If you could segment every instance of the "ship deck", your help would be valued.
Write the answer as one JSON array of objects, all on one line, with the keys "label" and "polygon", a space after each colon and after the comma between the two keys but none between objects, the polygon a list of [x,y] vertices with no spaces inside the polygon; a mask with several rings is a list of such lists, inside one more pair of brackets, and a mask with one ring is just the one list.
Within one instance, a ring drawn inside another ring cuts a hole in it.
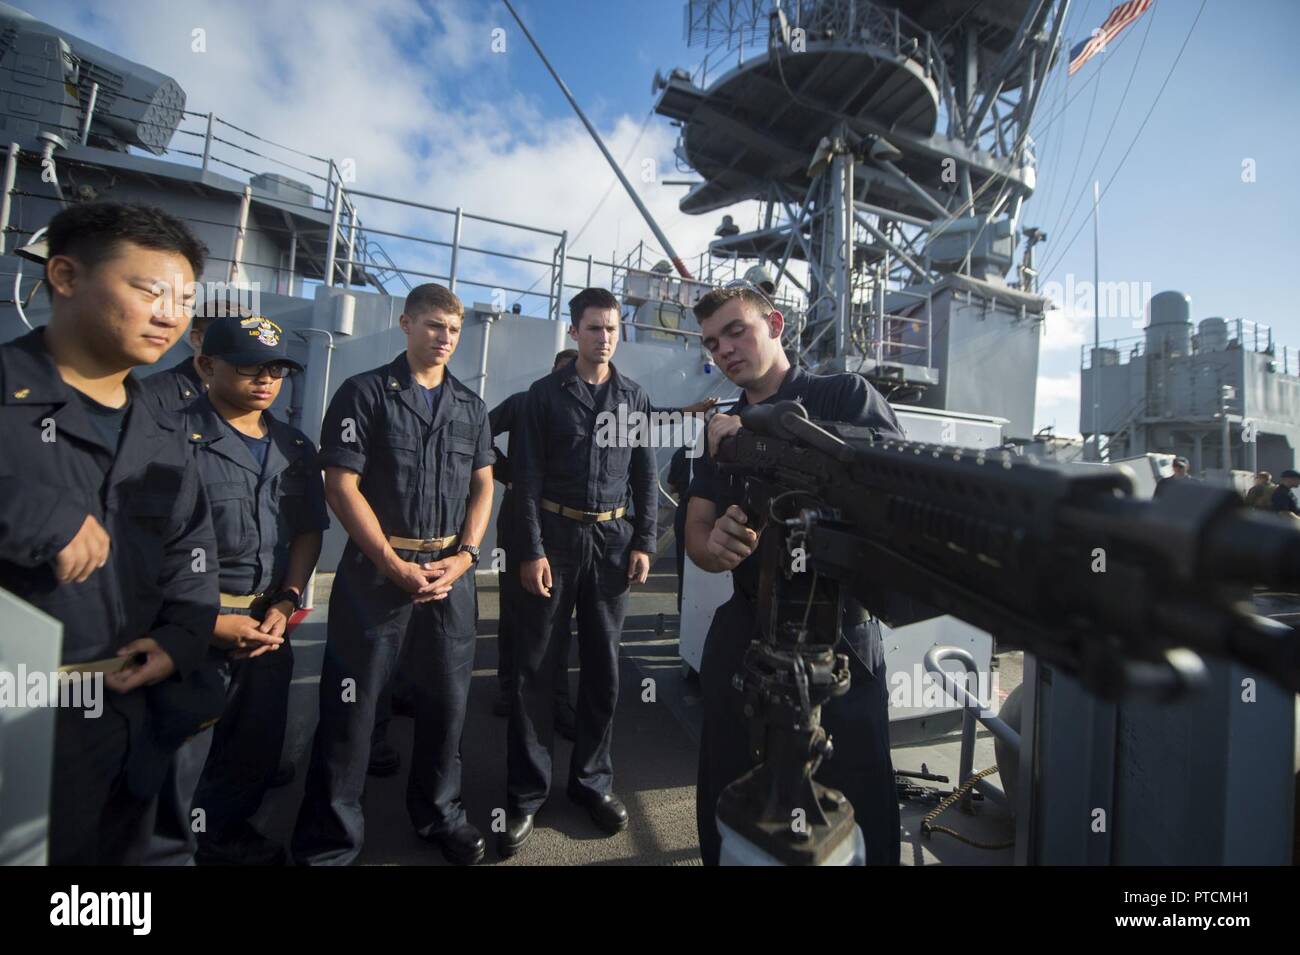
[{"label": "ship deck", "polygon": [[[621,692],[615,722],[615,788],[630,810],[629,830],[608,838],[562,792],[571,743],[556,737],[555,777],[562,781],[537,817],[536,832],[523,852],[506,861],[496,856],[491,824],[494,809],[504,806],[506,721],[491,714],[496,692],[498,593],[495,575],[479,575],[480,625],[464,740],[463,799],[469,819],[489,837],[485,865],[700,865],[695,824],[695,782],[700,720],[699,682],[685,675],[677,649],[676,579],[672,558],[659,559],[646,586],[633,589],[621,643]],[[295,672],[291,692],[286,756],[296,767],[294,782],[269,794],[255,822],[265,833],[287,843],[301,795],[317,709],[319,675],[324,651],[329,575],[321,575],[317,582],[316,608],[294,634]],[[395,716],[388,737],[404,758],[400,772],[388,778],[368,777],[366,795],[366,842],[358,865],[446,865],[441,852],[419,839],[409,823],[404,800],[412,732],[412,720]],[[920,821],[933,807],[933,801],[902,802],[903,865],[1009,865],[1013,850],[980,850],[945,834],[921,835]],[[957,780],[959,734],[937,740],[894,748],[895,769],[928,771]],[[1012,816],[986,800],[969,815],[953,805],[939,821],[986,844],[1011,840]],[[992,737],[982,731],[977,738],[975,769],[994,765]],[[1019,660],[1002,656],[1001,696],[1019,682]],[[643,680],[654,679],[655,702],[643,702]],[[569,673],[576,688],[576,646]],[[954,783],[919,783],[951,789]]]}]

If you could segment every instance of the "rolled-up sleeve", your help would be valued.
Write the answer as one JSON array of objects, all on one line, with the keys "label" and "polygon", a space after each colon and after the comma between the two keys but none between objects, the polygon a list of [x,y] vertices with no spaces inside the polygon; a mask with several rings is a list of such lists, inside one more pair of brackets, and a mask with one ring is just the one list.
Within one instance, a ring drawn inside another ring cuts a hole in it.
[{"label": "rolled-up sleeve", "polygon": [[364,475],[367,459],[369,429],[373,414],[373,406],[353,380],[347,380],[339,389],[330,403],[321,430],[321,443],[318,457],[321,468],[341,467]]},{"label": "rolled-up sleeve", "polygon": [[294,529],[294,535],[327,530],[330,524],[324,493],[322,474],[318,451],[310,441],[304,438],[309,453],[305,462],[307,472],[304,505],[300,512],[300,523]]},{"label": "rolled-up sleeve", "polygon": [[481,422],[472,466],[474,470],[492,466],[496,460],[496,455],[492,442],[492,434],[489,417],[484,408]]}]

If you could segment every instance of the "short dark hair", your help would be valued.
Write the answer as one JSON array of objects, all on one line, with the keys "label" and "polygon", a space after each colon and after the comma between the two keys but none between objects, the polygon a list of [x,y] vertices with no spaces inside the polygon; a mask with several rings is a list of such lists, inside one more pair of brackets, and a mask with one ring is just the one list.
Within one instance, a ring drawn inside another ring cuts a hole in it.
[{"label": "short dark hair", "polygon": [[553,365],[557,365],[577,360],[579,352],[575,349],[564,349],[556,353]]},{"label": "short dark hair", "polygon": [[464,318],[464,307],[460,298],[447,287],[434,283],[426,283],[416,287],[409,292],[405,300],[404,309],[406,314],[412,316],[419,315],[432,311],[438,311]]},{"label": "short dark hair", "polygon": [[716,288],[703,295],[692,308],[697,319],[701,322],[709,318],[728,302],[737,299],[755,306],[761,316],[765,317],[772,312],[772,305],[757,292],[752,289],[742,287]]},{"label": "short dark hair", "polygon": [[61,211],[50,220],[47,231],[48,260],[60,255],[70,256],[92,269],[116,254],[121,243],[129,242],[146,248],[178,253],[184,256],[192,266],[196,280],[204,271],[208,250],[183,221],[157,207],[104,201],[73,205]]},{"label": "short dark hair", "polygon": [[1300,479],[1300,473],[1292,469],[1286,469],[1281,472],[1280,478],[1285,478]]},{"label": "short dark hair", "polygon": [[587,309],[592,308],[621,310],[619,301],[609,290],[602,288],[585,288],[570,300],[569,305],[572,326],[576,329],[580,326],[581,317]]}]

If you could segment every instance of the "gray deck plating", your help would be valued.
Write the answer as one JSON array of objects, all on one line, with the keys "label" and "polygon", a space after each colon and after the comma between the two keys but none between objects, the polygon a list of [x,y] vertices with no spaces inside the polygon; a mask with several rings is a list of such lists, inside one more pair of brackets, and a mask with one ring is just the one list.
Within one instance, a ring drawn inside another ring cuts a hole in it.
[{"label": "gray deck plating", "polygon": [[[675,580],[671,559],[660,560],[646,586],[634,590],[622,639],[621,693],[616,722],[616,787],[633,815],[629,830],[609,839],[593,827],[582,810],[567,802],[562,786],[572,745],[557,739],[555,777],[562,782],[539,816],[537,832],[524,852],[505,863],[496,857],[490,837],[487,864],[538,865],[612,864],[659,865],[698,865],[694,791],[700,718],[698,684],[684,679],[677,651]],[[470,820],[490,836],[493,809],[505,805],[505,721],[490,713],[496,690],[497,587],[491,575],[479,577],[480,627],[464,742],[464,800]],[[295,677],[292,685],[286,755],[298,768],[293,784],[270,794],[256,821],[268,834],[287,842],[299,801],[314,726],[327,611],[327,579],[317,586],[318,608],[295,634]],[[366,795],[367,835],[360,865],[444,865],[441,853],[421,841],[410,828],[404,801],[412,722],[399,716],[392,723],[389,739],[403,755],[403,770],[392,778],[368,780]],[[942,833],[925,840],[919,833],[920,821],[933,804],[903,803],[903,864],[1009,864],[1012,851],[988,852],[969,847]],[[931,771],[957,778],[958,736],[938,742],[894,748],[895,767],[918,770],[923,761]],[[1011,819],[987,801],[971,817],[953,806],[940,821],[977,839],[992,842],[1009,838]],[[978,770],[993,763],[991,738],[980,735],[974,764]],[[646,702],[646,679],[653,680],[654,702]],[[576,686],[576,647],[570,664]]]}]

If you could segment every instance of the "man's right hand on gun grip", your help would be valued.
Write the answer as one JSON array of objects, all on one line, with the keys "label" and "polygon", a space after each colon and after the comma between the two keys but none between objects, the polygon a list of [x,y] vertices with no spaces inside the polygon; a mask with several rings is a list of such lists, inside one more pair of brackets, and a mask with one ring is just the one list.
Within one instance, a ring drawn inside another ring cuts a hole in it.
[{"label": "man's right hand on gun grip", "polygon": [[549,598],[553,581],[549,561],[544,557],[523,561],[520,568],[521,584],[528,593]]},{"label": "man's right hand on gun grip", "polygon": [[708,552],[729,570],[733,569],[754,551],[757,545],[758,535],[748,525],[748,519],[742,508],[733,504],[715,522],[708,538]]},{"label": "man's right hand on gun grip", "polygon": [[57,579],[62,583],[81,583],[107,562],[110,549],[110,538],[100,523],[91,515],[87,515],[76,535],[55,557],[55,570]]},{"label": "man's right hand on gun grip", "polygon": [[707,427],[707,439],[710,457],[716,456],[718,446],[722,438],[734,434],[741,429],[741,418],[737,415],[717,413],[709,421]]}]

